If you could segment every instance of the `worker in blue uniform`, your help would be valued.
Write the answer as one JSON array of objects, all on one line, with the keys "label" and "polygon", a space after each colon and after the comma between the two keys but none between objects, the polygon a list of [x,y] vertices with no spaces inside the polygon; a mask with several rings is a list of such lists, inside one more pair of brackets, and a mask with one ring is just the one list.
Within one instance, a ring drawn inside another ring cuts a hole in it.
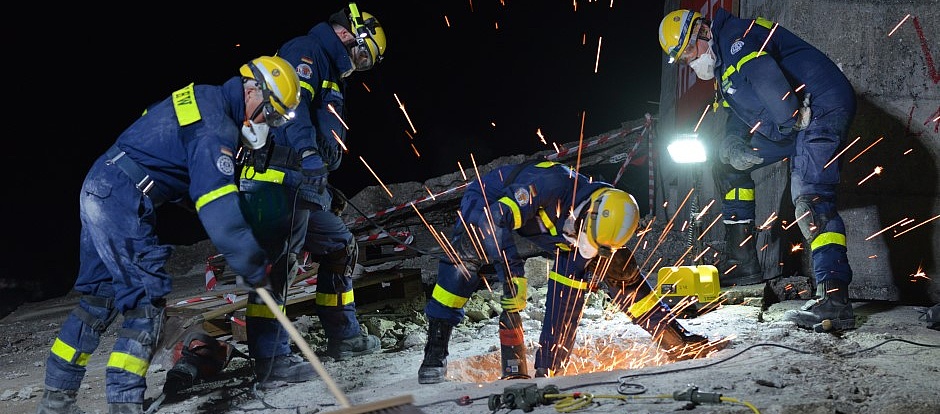
[{"label": "worker in blue uniform", "polygon": [[716,173],[723,196],[722,212],[728,232],[728,246],[733,265],[738,265],[728,279],[733,284],[752,284],[764,281],[753,242],[741,243],[754,233],[755,207],[755,185],[750,172],[789,157],[791,165],[791,195],[799,228],[810,248],[817,296],[800,309],[788,312],[784,317],[800,326],[820,331],[854,329],[855,323],[848,288],[853,275],[847,256],[845,225],[836,208],[836,188],[840,180],[840,161],[836,157],[843,146],[856,109],[856,95],[850,83],[836,64],[822,52],[788,30],[765,19],[741,19],[719,8],[711,20],[692,10],[676,10],[666,15],[659,28],[660,44],[671,61],[689,65],[699,79],[716,81],[716,104],[729,113],[726,130],[718,147],[721,164],[716,164]]},{"label": "worker in blue uniform", "polygon": [[[115,143],[94,162],[85,178],[80,196],[80,270],[73,289],[82,294],[78,304],[63,323],[46,361],[45,389],[37,413],[81,413],[76,403],[76,394],[84,377],[88,360],[99,344],[101,335],[120,313],[124,318],[106,367],[106,393],[111,413],[142,413],[149,364],[159,341],[172,279],[164,267],[173,247],[161,244],[155,232],[156,210],[163,203],[191,203],[212,243],[227,259],[228,265],[240,275],[242,286],[269,287],[270,262],[243,213],[236,183],[236,154],[240,141],[249,146],[266,140],[269,127],[281,126],[288,121],[299,100],[299,80],[289,64],[281,58],[261,56],[240,67],[240,74],[219,85],[187,85],[151,107],[118,137]],[[249,351],[259,364],[279,374],[315,373],[309,363],[296,364],[284,342],[287,333],[249,325],[248,332],[254,336]]]},{"label": "worker in blue uniform", "polygon": [[[460,204],[460,215],[445,249],[449,253],[439,261],[437,282],[424,311],[429,320],[428,339],[419,373],[419,384],[439,383],[446,380],[448,345],[452,331],[464,318],[464,306],[478,286],[480,268],[486,264],[493,264],[498,279],[504,286],[501,302],[504,311],[517,312],[526,306],[528,283],[524,273],[524,260],[517,250],[514,237],[518,235],[532,242],[555,259],[549,274],[545,314],[534,365],[536,377],[550,376],[563,369],[572,348],[587,293],[601,282],[604,272],[613,262],[620,263],[617,278],[630,283],[619,287],[636,287],[632,272],[620,271],[627,266],[618,253],[637,229],[639,210],[633,196],[606,183],[594,181],[562,164],[547,161],[502,166],[468,184]],[[706,337],[686,333],[677,323],[665,321],[669,313],[667,308],[655,308],[633,321],[646,328],[663,322],[674,335],[666,335],[657,327],[654,339],[667,349],[708,342]]]},{"label": "worker in blue uniform", "polygon": [[293,229],[283,234],[288,238],[288,254],[276,268],[296,268],[297,259],[304,250],[311,260],[319,264],[317,276],[316,311],[328,339],[326,353],[336,360],[381,351],[380,338],[362,331],[356,316],[352,275],[358,256],[358,247],[354,237],[340,217],[331,209],[335,201],[327,179],[329,173],[340,166],[346,138],[346,128],[344,122],[345,78],[357,71],[369,70],[382,60],[386,47],[386,37],[383,27],[373,15],[360,11],[355,3],[350,3],[324,22],[318,23],[306,34],[293,38],[282,45],[277,54],[293,66],[300,80],[301,96],[294,120],[286,126],[272,130],[274,148],[261,151],[260,161],[242,171],[241,191],[260,192],[271,182],[281,183],[293,201]]}]

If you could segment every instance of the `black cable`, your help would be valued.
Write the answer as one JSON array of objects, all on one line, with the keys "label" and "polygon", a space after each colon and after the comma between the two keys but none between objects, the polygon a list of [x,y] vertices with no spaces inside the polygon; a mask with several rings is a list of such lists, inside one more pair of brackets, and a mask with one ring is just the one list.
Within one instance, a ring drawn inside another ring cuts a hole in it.
[{"label": "black cable", "polygon": [[[769,343],[759,343],[750,346],[726,358],[707,364],[699,366],[673,369],[651,372],[624,375],[617,378],[618,388],[618,393],[628,395],[636,392],[626,393],[620,391],[626,386],[631,387],[641,387],[645,390],[644,386],[633,383],[627,383],[624,379],[655,375],[666,374],[687,371],[715,366],[735,358],[752,349],[760,347],[777,347],[803,354],[813,354],[814,352],[806,351],[784,345]],[[859,350],[836,355],[840,357],[845,357],[872,350],[891,342],[902,342],[918,346],[933,348],[940,348],[940,344],[925,344],[898,338],[893,338],[884,341],[873,346]],[[475,401],[489,397],[487,396],[465,399],[451,399],[439,400],[417,406],[418,408],[427,407],[440,404],[447,402],[454,402],[459,404],[459,401]],[[584,388],[593,386],[614,384],[612,381],[599,381],[563,388],[559,388],[559,391],[565,391],[577,388]]]},{"label": "black cable", "polygon": [[[334,196],[338,195],[350,206],[355,210],[373,226],[380,230],[382,232],[387,234],[389,238],[397,242],[404,247],[415,251],[423,255],[434,255],[434,253],[415,247],[396,237],[391,232],[387,231],[384,227],[373,220],[365,213],[360,209],[347,197],[339,191],[333,192]],[[327,183],[327,186],[331,189],[335,189],[331,184]],[[440,253],[443,251],[439,251],[435,253]]]}]

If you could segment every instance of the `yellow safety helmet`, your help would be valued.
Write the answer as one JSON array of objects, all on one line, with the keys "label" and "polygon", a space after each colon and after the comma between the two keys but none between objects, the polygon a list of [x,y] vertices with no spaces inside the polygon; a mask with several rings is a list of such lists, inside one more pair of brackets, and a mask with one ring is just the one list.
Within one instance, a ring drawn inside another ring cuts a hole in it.
[{"label": "yellow safety helmet", "polygon": [[669,57],[669,63],[673,63],[681,57],[690,42],[692,28],[697,21],[702,18],[701,13],[688,10],[680,9],[669,13],[663,19],[659,27],[659,41],[662,48]]},{"label": "yellow safety helmet", "polygon": [[356,37],[356,43],[350,50],[354,65],[356,71],[363,71],[371,69],[383,59],[387,43],[385,32],[378,20],[372,14],[365,12],[360,12],[356,3],[349,3],[348,7],[332,15],[329,22],[342,25]]},{"label": "yellow safety helmet", "polygon": [[261,56],[240,67],[240,73],[243,77],[252,79],[258,82],[266,102],[258,108],[264,111],[264,117],[267,124],[272,127],[281,126],[294,117],[294,110],[300,102],[300,87],[298,75],[290,63],[280,57]]},{"label": "yellow safety helmet", "polygon": [[614,252],[624,246],[633,236],[638,225],[639,217],[639,211],[637,203],[632,195],[624,191],[613,188],[602,188],[594,191],[591,195],[587,213],[585,219],[583,230],[588,242],[603,256],[609,257]]}]

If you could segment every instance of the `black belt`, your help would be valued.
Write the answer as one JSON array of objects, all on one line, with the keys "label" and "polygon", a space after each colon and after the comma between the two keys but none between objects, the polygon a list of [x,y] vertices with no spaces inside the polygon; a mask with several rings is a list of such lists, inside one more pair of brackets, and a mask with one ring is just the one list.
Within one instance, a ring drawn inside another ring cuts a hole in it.
[{"label": "black belt", "polygon": [[105,154],[108,158],[106,162],[110,165],[116,165],[134,182],[136,187],[156,205],[158,205],[169,200],[167,194],[161,189],[150,175],[136,162],[126,155],[126,152],[115,146],[111,146]]},{"label": "black belt", "polygon": [[287,168],[293,170],[300,170],[301,166],[301,159],[298,153],[289,147],[276,145],[273,148],[273,152],[271,156],[269,166]]}]

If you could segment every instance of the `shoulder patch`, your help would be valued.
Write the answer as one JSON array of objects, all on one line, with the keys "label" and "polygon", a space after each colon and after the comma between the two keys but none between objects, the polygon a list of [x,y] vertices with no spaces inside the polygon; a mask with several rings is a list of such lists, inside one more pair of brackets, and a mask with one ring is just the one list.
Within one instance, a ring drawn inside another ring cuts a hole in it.
[{"label": "shoulder patch", "polygon": [[738,52],[743,48],[744,44],[745,43],[741,40],[736,40],[731,46],[730,51],[732,55],[736,54]]},{"label": "shoulder patch", "polygon": [[519,188],[515,190],[514,194],[514,198],[517,203],[520,207],[524,207],[529,204],[531,200],[530,195],[527,189],[523,187],[524,188]]},{"label": "shoulder patch", "polygon": [[234,175],[234,162],[231,156],[230,156],[224,154],[219,156],[216,162],[216,167],[223,175],[230,176]]},{"label": "shoulder patch", "polygon": [[302,63],[298,65],[297,65],[296,69],[297,75],[305,79],[310,79],[312,74],[312,70],[310,66],[306,63]]},{"label": "shoulder patch", "polygon": [[301,56],[301,61],[307,64],[313,64],[313,59],[309,57],[305,56]]}]

